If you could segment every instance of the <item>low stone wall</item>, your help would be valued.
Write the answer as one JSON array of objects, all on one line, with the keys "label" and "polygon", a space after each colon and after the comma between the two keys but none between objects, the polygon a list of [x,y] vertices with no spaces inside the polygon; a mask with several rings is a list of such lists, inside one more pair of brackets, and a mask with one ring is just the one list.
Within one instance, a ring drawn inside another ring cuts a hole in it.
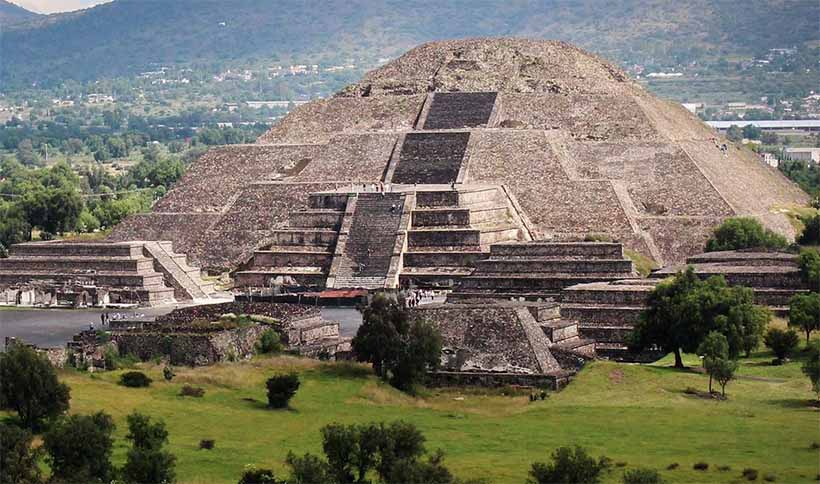
[{"label": "low stone wall", "polygon": [[562,305],[561,314],[563,318],[581,321],[590,324],[599,323],[607,325],[617,324],[618,325],[633,324],[637,322],[643,309],[639,307],[616,307],[596,306]]},{"label": "low stone wall", "polygon": [[480,231],[476,229],[460,229],[458,230],[412,230],[408,233],[409,237],[408,242],[411,247],[429,247],[433,246],[440,247],[476,246],[480,244]]},{"label": "low stone wall", "polygon": [[166,315],[157,319],[165,323],[188,323],[196,319],[217,320],[223,314],[232,313],[236,315],[244,314],[265,316],[284,322],[310,317],[320,316],[320,309],[315,307],[294,304],[276,303],[231,302],[227,303],[195,306],[177,309]]},{"label": "low stone wall", "polygon": [[557,390],[564,387],[570,380],[569,376],[536,374],[498,373],[482,372],[458,372],[440,371],[427,373],[426,385],[433,387],[449,387],[472,386],[490,387],[517,386],[540,388],[547,388],[553,390]]},{"label": "low stone wall", "polygon": [[621,343],[625,341],[628,336],[632,331],[631,327],[624,326],[620,327],[614,326],[593,326],[582,325],[578,329],[580,335],[584,338],[593,340],[600,343]]}]

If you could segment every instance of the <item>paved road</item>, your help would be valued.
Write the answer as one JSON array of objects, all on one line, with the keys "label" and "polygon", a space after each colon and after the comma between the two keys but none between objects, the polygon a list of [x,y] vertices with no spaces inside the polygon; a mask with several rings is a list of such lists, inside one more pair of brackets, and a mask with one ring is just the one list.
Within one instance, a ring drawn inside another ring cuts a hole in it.
[{"label": "paved road", "polygon": [[[62,346],[81,330],[89,328],[92,323],[95,328],[100,328],[100,315],[104,312],[111,314],[116,311],[110,310],[32,309],[16,309],[0,308],[0,348],[4,347],[4,341],[7,336],[16,337],[41,347],[51,347]],[[340,331],[343,336],[354,336],[361,323],[361,314],[353,308],[344,308],[329,307],[321,309],[325,319],[340,321]],[[147,320],[168,312],[174,307],[120,311],[128,315],[128,319],[134,319],[134,312],[143,315]]]}]

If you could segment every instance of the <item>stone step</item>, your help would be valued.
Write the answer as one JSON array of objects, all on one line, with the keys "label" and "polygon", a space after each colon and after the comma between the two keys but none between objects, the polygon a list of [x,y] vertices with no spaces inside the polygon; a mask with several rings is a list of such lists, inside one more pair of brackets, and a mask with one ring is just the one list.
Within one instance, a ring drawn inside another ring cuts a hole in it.
[{"label": "stone step", "polygon": [[736,251],[723,251],[700,254],[687,258],[687,264],[704,264],[709,263],[740,266],[788,266],[797,267],[799,263],[797,254],[778,252],[758,252]]},{"label": "stone step", "polygon": [[324,287],[327,279],[327,273],[320,267],[271,267],[267,268],[236,272],[234,275],[236,287],[269,287],[277,283],[287,286],[312,287]]},{"label": "stone step", "polygon": [[594,340],[598,345],[603,344],[614,344],[623,345],[632,330],[632,326],[591,325],[580,324],[578,328],[579,335],[583,338]]},{"label": "stone step", "polygon": [[185,264],[180,264],[184,259],[166,249],[167,245],[162,245],[155,242],[146,242],[143,247],[145,255],[152,257],[155,263],[153,268],[163,273],[167,285],[174,288],[177,300],[206,299],[213,291],[213,285],[202,281],[200,271],[191,268]]},{"label": "stone step", "polygon": [[337,277],[335,285],[336,289],[343,288],[352,288],[375,289],[381,289],[385,288],[386,278],[384,277],[373,277],[375,276],[363,277],[354,276],[352,277]]},{"label": "stone step", "polygon": [[623,274],[591,273],[580,274],[566,273],[536,273],[532,274],[498,273],[480,274],[475,272],[461,282],[461,288],[465,290],[482,289],[496,289],[502,292],[511,289],[520,290],[557,292],[566,287],[582,283],[607,281],[623,277]]},{"label": "stone step", "polygon": [[320,228],[338,230],[341,225],[344,215],[343,211],[320,209],[315,210],[307,210],[291,212],[289,218],[289,226],[292,228]]},{"label": "stone step", "polygon": [[79,272],[98,271],[107,272],[154,272],[152,259],[140,256],[64,256],[60,255],[22,256],[15,255],[9,258],[0,259],[0,270]]},{"label": "stone step", "polygon": [[311,246],[328,247],[336,244],[337,232],[333,230],[321,229],[284,229],[282,230],[275,230],[271,232],[268,238],[272,245],[287,246]]},{"label": "stone step", "polygon": [[649,295],[654,288],[653,286],[622,286],[596,283],[594,284],[584,284],[567,288],[562,292],[562,302],[592,305],[597,304],[630,305],[635,305],[639,306],[645,304]]},{"label": "stone step", "polygon": [[465,155],[470,136],[470,131],[464,132],[451,132],[439,133],[415,132],[406,134],[399,153],[398,161],[392,176],[392,183],[399,184],[446,184],[456,181]]},{"label": "stone step", "polygon": [[308,207],[311,209],[319,209],[344,211],[347,205],[349,195],[346,193],[310,193],[308,201]]},{"label": "stone step", "polygon": [[546,322],[540,322],[541,328],[553,344],[554,344],[574,338],[578,339],[578,325],[575,320],[557,319]]},{"label": "stone step", "polygon": [[97,272],[93,274],[45,271],[10,271],[0,270],[0,284],[9,285],[26,284],[30,282],[46,282],[51,281],[57,284],[72,284],[119,287],[152,288],[165,288],[163,281],[163,275],[155,272],[150,274],[139,274],[128,272]]},{"label": "stone step", "polygon": [[526,258],[508,259],[495,257],[477,262],[477,270],[481,272],[510,273],[526,273],[541,272],[550,273],[554,272],[563,273],[622,273],[628,276],[632,271],[632,261],[624,259],[603,259],[581,260],[544,259],[535,257]]},{"label": "stone step", "polygon": [[326,268],[330,266],[333,256],[329,251],[316,252],[298,251],[280,251],[267,250],[263,251],[255,251],[252,263],[252,268],[300,266],[316,266]]},{"label": "stone step", "polygon": [[425,247],[446,246],[450,247],[465,246],[479,246],[481,241],[481,232],[476,229],[469,228],[455,229],[443,228],[441,229],[413,229],[408,232],[408,243],[409,247]]},{"label": "stone step", "polygon": [[624,259],[622,245],[618,243],[596,242],[524,242],[520,243],[501,243],[491,246],[491,256],[497,256],[578,257],[612,259]]},{"label": "stone step", "polygon": [[10,256],[87,256],[96,257],[100,256],[111,257],[142,257],[142,244],[138,242],[111,243],[105,242],[84,243],[76,242],[50,241],[52,242],[33,242],[14,244],[10,250]]},{"label": "stone step", "polygon": [[644,307],[624,306],[585,305],[577,304],[561,304],[561,317],[579,321],[579,326],[584,327],[593,324],[616,325],[633,325],[638,322]]},{"label": "stone step", "polygon": [[518,291],[509,289],[505,290],[495,290],[491,289],[485,290],[466,289],[460,286],[456,291],[447,296],[447,302],[453,302],[475,300],[510,301],[556,301],[560,299],[560,289],[553,292],[544,291],[538,292],[534,292],[527,290]]},{"label": "stone step", "polygon": [[403,262],[405,267],[439,267],[444,266],[467,267],[474,267],[476,262],[486,257],[486,253],[474,250],[437,251],[425,250],[411,250],[404,253]]},{"label": "stone step", "polygon": [[422,129],[430,130],[437,129],[452,129],[482,127],[487,126],[496,101],[497,93],[493,92],[441,92],[433,94],[433,98]]}]

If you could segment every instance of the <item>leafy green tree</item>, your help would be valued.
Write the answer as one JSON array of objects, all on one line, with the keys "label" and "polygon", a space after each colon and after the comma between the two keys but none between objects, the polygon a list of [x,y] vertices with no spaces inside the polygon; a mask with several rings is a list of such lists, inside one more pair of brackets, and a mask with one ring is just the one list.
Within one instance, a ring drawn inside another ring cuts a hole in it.
[{"label": "leafy green tree", "polygon": [[23,165],[28,166],[36,166],[40,164],[40,158],[34,149],[32,141],[29,139],[23,139],[17,146],[16,156],[18,161]]},{"label": "leafy green tree", "polygon": [[54,368],[46,358],[27,346],[15,344],[6,348],[5,352],[0,353],[0,409],[11,410],[16,412],[21,422],[29,429],[37,429],[43,420],[57,416],[65,412],[69,407],[69,388],[58,381]]},{"label": "leafy green tree", "polygon": [[741,141],[743,137],[743,133],[740,127],[736,125],[732,125],[727,129],[726,136],[730,141],[736,142]]},{"label": "leafy green tree", "polygon": [[724,389],[728,383],[735,378],[735,374],[738,368],[738,364],[736,361],[729,359],[718,359],[713,362],[710,369],[707,370],[721,386],[721,393],[724,398],[726,394]]},{"label": "leafy green tree", "polygon": [[152,424],[149,417],[135,412],[127,417],[129,432],[126,438],[132,442],[132,446],[127,455],[126,463],[122,470],[123,477],[126,482],[137,484],[157,484],[175,482],[175,456],[162,449],[168,440],[168,433],[162,420]]},{"label": "leafy green tree", "polygon": [[406,310],[395,300],[379,293],[363,311],[363,322],[352,342],[353,349],[357,360],[371,362],[377,375],[388,380],[394,387],[407,391],[412,389],[413,385],[419,382],[427,370],[436,368],[440,361],[442,341],[440,333],[432,324],[421,320],[409,321]]},{"label": "leafy green tree", "polygon": [[714,229],[712,237],[706,243],[706,252],[746,249],[750,248],[773,249],[785,249],[788,245],[788,241],[782,236],[768,229],[764,228],[758,220],[750,217],[734,217],[726,220],[721,225]]},{"label": "leafy green tree", "polygon": [[661,476],[657,470],[641,468],[625,471],[623,478],[623,484],[663,484],[666,482]]},{"label": "leafy green tree", "polygon": [[[276,479],[274,471],[270,469],[258,468],[251,466],[246,468],[237,484],[286,484],[285,481],[281,481]],[[310,480],[306,481],[295,481],[294,484],[321,484],[327,482],[326,480]]]},{"label": "leafy green tree", "polygon": [[712,393],[712,383],[714,375],[713,370],[719,364],[718,361],[728,359],[729,348],[728,341],[725,336],[717,332],[710,332],[699,346],[697,353],[703,357],[703,366],[709,375],[709,393]]},{"label": "leafy green tree", "polygon": [[742,128],[742,134],[744,138],[751,140],[755,140],[760,139],[762,133],[761,129],[751,124],[748,124]]},{"label": "leafy green tree", "polygon": [[44,436],[44,447],[48,454],[53,478],[59,481],[72,482],[110,482],[114,474],[114,469],[111,464],[113,442],[112,435],[115,427],[111,417],[102,412],[91,415],[73,415],[57,422]]},{"label": "leafy green tree", "polygon": [[800,328],[806,335],[806,342],[809,342],[812,331],[820,330],[820,293],[813,292],[805,294],[797,294],[790,300],[789,313],[789,326]]},{"label": "leafy green tree", "polygon": [[257,344],[257,352],[263,354],[279,353],[284,349],[279,333],[273,329],[267,329],[262,334]]},{"label": "leafy green tree", "polygon": [[817,214],[803,219],[804,229],[797,241],[800,245],[816,245],[820,244],[820,214]]},{"label": "leafy green tree", "polygon": [[329,467],[327,463],[317,456],[308,453],[300,457],[290,452],[286,458],[286,462],[291,469],[290,479],[286,482],[293,484],[321,484],[333,482],[329,474]]},{"label": "leafy green tree", "polygon": [[800,274],[803,281],[809,288],[812,292],[820,292],[820,253],[815,250],[804,249],[800,254],[798,261],[799,265]]},{"label": "leafy green tree", "polygon": [[33,484],[42,482],[40,469],[37,462],[40,454],[40,449],[32,449],[32,434],[26,430],[0,422],[0,484]]},{"label": "leafy green tree", "polygon": [[820,401],[820,340],[816,340],[808,343],[808,357],[802,367],[802,371],[810,380],[813,390],[816,394],[818,401]]},{"label": "leafy green tree", "polygon": [[778,328],[770,328],[766,334],[764,341],[765,345],[772,350],[776,358],[775,364],[780,364],[792,355],[796,350],[799,343],[799,337],[797,333],[791,330],[782,330]]},{"label": "leafy green tree", "polygon": [[597,460],[590,456],[584,448],[578,446],[573,449],[568,447],[561,447],[555,450],[551,456],[552,461],[548,463],[534,462],[529,473],[528,484],[547,484],[562,483],[585,484],[595,484],[601,482],[601,475],[607,467],[607,459],[602,457]]},{"label": "leafy green tree", "polygon": [[268,406],[272,408],[286,408],[290,400],[296,393],[300,385],[299,377],[294,373],[288,374],[276,375],[268,379],[266,383],[267,390]]},{"label": "leafy green tree", "polygon": [[29,240],[31,236],[31,226],[21,208],[16,204],[4,203],[0,200],[0,242],[6,247],[11,247],[11,245]]}]

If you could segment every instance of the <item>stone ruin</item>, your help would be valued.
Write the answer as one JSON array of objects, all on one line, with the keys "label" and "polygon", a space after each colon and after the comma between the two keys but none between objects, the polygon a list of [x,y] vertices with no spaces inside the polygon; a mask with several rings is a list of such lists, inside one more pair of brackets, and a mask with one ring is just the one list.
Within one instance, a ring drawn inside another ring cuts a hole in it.
[{"label": "stone ruin", "polygon": [[97,243],[52,241],[48,242],[14,244],[11,249],[10,257],[0,260],[0,304],[31,306],[57,306],[80,307],[126,305],[152,306],[184,301],[208,301],[214,293],[213,284],[202,281],[199,269],[189,265],[185,255],[174,253],[170,242],[150,242]]},{"label": "stone ruin", "polygon": [[697,275],[704,279],[716,275],[722,275],[730,285],[741,285],[753,289],[755,303],[769,308],[773,314],[782,317],[787,317],[789,300],[795,295],[809,290],[799,275],[798,256],[792,253],[743,250],[705,253],[688,257],[687,264],[667,267],[653,272],[649,279],[631,279],[581,284],[565,288],[561,296],[561,315],[566,318],[579,321],[579,334],[596,341],[596,350],[599,355],[619,359],[630,358],[626,351],[625,338],[637,322],[646,305],[649,294],[662,280],[686,269],[687,265],[693,267]]}]

